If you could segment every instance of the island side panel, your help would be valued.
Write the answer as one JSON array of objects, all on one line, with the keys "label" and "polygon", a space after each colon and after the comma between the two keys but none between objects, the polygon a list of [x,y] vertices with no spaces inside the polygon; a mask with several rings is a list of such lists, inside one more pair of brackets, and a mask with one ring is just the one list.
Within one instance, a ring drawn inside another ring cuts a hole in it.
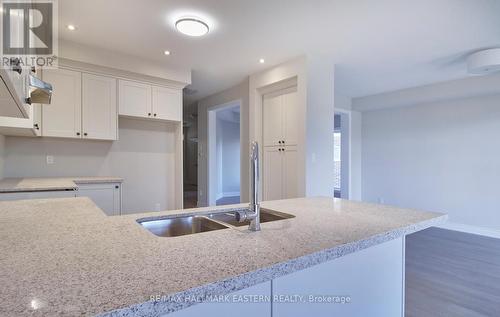
[{"label": "island side panel", "polygon": [[[398,238],[322,264],[275,279],[272,283],[273,305],[273,317],[313,316],[317,317],[346,316],[377,316],[390,317],[403,316],[404,288],[404,238]],[[324,302],[332,300],[343,301],[344,303],[332,303]]]}]

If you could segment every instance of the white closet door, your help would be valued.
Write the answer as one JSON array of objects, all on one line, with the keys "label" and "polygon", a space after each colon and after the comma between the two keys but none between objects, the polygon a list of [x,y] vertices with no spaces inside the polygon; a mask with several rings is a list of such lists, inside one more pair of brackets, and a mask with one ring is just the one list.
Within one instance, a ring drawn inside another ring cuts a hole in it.
[{"label": "white closet door", "polygon": [[81,125],[82,121],[81,114],[81,72],[61,69],[44,69],[43,76],[44,81],[51,83],[53,88],[53,92],[51,104],[42,106],[42,135],[44,136],[74,138],[81,138]]},{"label": "white closet door", "polygon": [[182,121],[182,90],[164,87],[157,87],[153,86],[152,91],[153,117],[157,119],[169,120],[174,121]]},{"label": "white closet door", "polygon": [[283,122],[284,140],[286,145],[298,145],[298,133],[297,129],[299,117],[298,116],[299,103],[298,102],[298,94],[295,87],[290,93],[286,93],[282,96],[283,106]]},{"label": "white closet door", "polygon": [[152,117],[152,94],[151,85],[142,83],[124,80],[119,80],[119,114],[121,115],[147,118]]},{"label": "white closet door", "polygon": [[282,199],[283,179],[283,152],[281,151],[282,147],[264,147],[263,160],[264,160],[263,169],[263,200],[273,200]]},{"label": "white closet door", "polygon": [[265,95],[263,99],[263,138],[264,146],[280,145],[279,142],[283,140],[283,131],[282,108],[282,95],[271,94],[269,95]]},{"label": "white closet door", "polygon": [[116,85],[116,79],[103,76],[88,74],[82,74],[82,92],[83,138],[109,140],[117,140],[117,105],[116,96],[117,92]]},{"label": "white closet door", "polygon": [[298,155],[296,146],[286,146],[284,152],[282,152],[283,158],[283,199],[296,198],[298,197],[298,193],[297,172],[298,167],[297,164],[297,157]]}]

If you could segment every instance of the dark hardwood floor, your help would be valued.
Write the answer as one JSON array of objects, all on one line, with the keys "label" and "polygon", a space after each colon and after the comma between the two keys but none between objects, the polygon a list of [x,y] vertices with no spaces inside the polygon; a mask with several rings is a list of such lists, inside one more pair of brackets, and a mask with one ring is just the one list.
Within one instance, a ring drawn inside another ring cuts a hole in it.
[{"label": "dark hardwood floor", "polygon": [[442,317],[483,316],[496,317],[500,316],[500,240],[481,236],[436,228],[431,228],[406,237],[406,317]]},{"label": "dark hardwood floor", "polygon": [[230,197],[223,197],[217,200],[216,203],[217,206],[223,205],[238,204],[240,203],[240,196],[232,196]]}]

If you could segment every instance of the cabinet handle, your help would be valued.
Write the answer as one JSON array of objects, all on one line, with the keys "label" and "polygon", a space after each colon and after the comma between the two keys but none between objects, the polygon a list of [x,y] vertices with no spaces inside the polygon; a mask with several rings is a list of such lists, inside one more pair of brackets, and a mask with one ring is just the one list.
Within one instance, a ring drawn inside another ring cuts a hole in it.
[{"label": "cabinet handle", "polygon": [[281,141],[278,141],[279,144],[281,144]]},{"label": "cabinet handle", "polygon": [[282,144],[285,144],[285,141],[283,139]]},{"label": "cabinet handle", "polygon": [[156,115],[158,114],[154,113],[154,117],[158,116]]},{"label": "cabinet handle", "polygon": [[117,185],[116,184],[115,189],[119,189],[119,186]]},{"label": "cabinet handle", "polygon": [[85,133],[84,132],[84,136],[87,136],[89,134]]},{"label": "cabinet handle", "polygon": [[148,113],[148,116],[151,116],[151,113]]},{"label": "cabinet handle", "polygon": [[40,124],[36,123],[35,122],[34,127],[37,131],[38,130],[40,129],[39,125]]},{"label": "cabinet handle", "polygon": [[80,136],[80,132],[77,132],[76,135],[79,136]]}]

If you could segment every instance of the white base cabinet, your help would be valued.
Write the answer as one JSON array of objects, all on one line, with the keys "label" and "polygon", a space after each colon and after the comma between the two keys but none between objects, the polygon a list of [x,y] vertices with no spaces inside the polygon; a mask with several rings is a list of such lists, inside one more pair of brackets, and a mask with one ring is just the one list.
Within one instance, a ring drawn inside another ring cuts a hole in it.
[{"label": "white base cabinet", "polygon": [[285,146],[281,147],[271,146],[265,146],[263,156],[264,161],[263,168],[263,199],[267,201],[270,200],[274,200],[296,198],[298,197],[297,166],[297,146]]},{"label": "white base cabinet", "polygon": [[93,202],[109,216],[121,215],[121,183],[97,183],[95,184],[78,184],[77,197],[86,197],[90,198]]},{"label": "white base cabinet", "polygon": [[261,296],[261,300],[256,303],[229,302],[219,303],[202,303],[164,316],[189,317],[202,316],[206,317],[235,316],[242,317],[247,316],[300,317],[309,316],[320,317],[347,316],[404,317],[404,238],[399,238],[302,270],[298,271],[252,287],[230,294],[229,297],[245,295],[252,295]]},{"label": "white base cabinet", "polygon": [[68,198],[76,196],[76,190],[61,190],[59,191],[45,191],[23,192],[0,193],[0,201],[20,200],[35,199],[63,198]]}]

